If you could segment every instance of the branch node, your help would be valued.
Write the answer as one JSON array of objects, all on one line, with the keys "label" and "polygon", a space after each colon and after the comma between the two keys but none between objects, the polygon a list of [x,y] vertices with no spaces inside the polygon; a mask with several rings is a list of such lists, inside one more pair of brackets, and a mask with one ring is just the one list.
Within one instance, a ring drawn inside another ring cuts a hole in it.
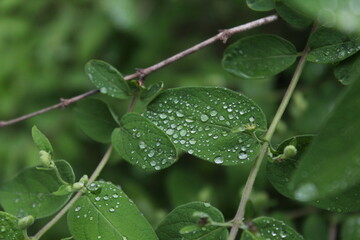
[{"label": "branch node", "polygon": [[227,41],[231,36],[233,34],[227,29],[223,29],[219,30],[220,34],[219,38],[225,45]]},{"label": "branch node", "polygon": [[61,106],[62,109],[65,109],[69,104],[70,106],[71,102],[69,99],[60,98]]},{"label": "branch node", "polygon": [[138,81],[142,83],[145,79],[147,76],[147,74],[144,69],[140,68],[136,68],[136,73],[137,73],[139,77]]}]

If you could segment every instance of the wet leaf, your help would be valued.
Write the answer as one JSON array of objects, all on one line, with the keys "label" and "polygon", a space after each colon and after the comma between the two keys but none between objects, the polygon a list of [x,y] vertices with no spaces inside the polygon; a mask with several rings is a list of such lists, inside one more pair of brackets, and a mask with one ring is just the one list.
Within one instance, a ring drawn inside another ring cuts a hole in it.
[{"label": "wet leaf", "polygon": [[12,215],[8,213],[0,211],[0,239],[3,240],[25,240],[24,234],[23,233],[20,229],[18,225],[18,223],[19,219]]},{"label": "wet leaf", "polygon": [[260,146],[259,142],[247,131],[242,131],[248,127],[255,131],[266,130],[266,122],[265,117],[261,109],[250,99],[238,93],[222,88],[208,88],[190,87],[186,88],[171,89],[163,92],[148,105],[147,111],[143,114],[168,135],[175,146],[191,154],[200,158],[217,164],[230,165],[234,165],[253,160],[257,156]]},{"label": "wet leaf", "polygon": [[159,170],[170,166],[177,160],[177,152],[175,147],[166,134],[150,121],[146,118],[136,113],[129,113],[124,115],[120,121],[120,128],[115,129],[112,135],[112,142],[114,147],[125,160],[144,169],[152,169]]},{"label": "wet leaf", "polygon": [[[274,156],[282,154],[284,149],[288,145],[292,145],[296,147],[297,153],[295,157],[284,159],[279,158],[272,162],[268,162],[266,168],[266,175],[270,182],[279,193],[291,199],[296,199],[295,192],[291,188],[290,180],[301,162],[302,157],[308,149],[314,138],[313,136],[305,135],[303,136],[297,136],[286,140],[279,145],[274,155]],[[307,202],[307,204],[321,208],[329,211],[340,212],[348,212],[355,211],[360,209],[360,201],[357,196],[360,192],[360,187],[351,188],[346,191],[329,197],[317,198],[311,201]]]},{"label": "wet leaf", "polygon": [[268,217],[260,217],[253,220],[248,230],[243,231],[241,238],[241,240],[261,240],[265,239],[278,240],[304,240],[304,238],[293,229],[281,221]]},{"label": "wet leaf", "polygon": [[84,133],[93,139],[99,142],[105,143],[109,143],[111,140],[111,135],[114,129],[119,126],[111,113],[107,104],[99,100],[93,99],[87,99],[79,102],[75,110],[76,116],[76,120],[79,126]]},{"label": "wet leaf", "polygon": [[358,149],[360,149],[360,122],[356,120],[360,117],[360,94],[360,79],[358,78],[355,82],[345,89],[342,95],[337,102],[319,134],[312,143],[300,163],[292,178],[292,189],[297,190],[295,195],[298,200],[307,201],[315,199],[339,194],[352,188],[360,187],[360,157]]},{"label": "wet leaf", "polygon": [[284,39],[277,36],[267,34],[269,35],[257,35],[246,37],[238,41],[231,45],[225,50],[223,60],[222,59],[223,68],[227,71],[239,77],[247,79],[260,79],[273,76],[283,71],[292,65],[295,61],[297,57],[297,53],[293,44]]},{"label": "wet leaf", "polygon": [[[5,183],[0,189],[0,202],[4,209],[6,211],[18,217],[24,217],[30,215],[34,216],[36,218],[41,218],[52,215],[56,212],[67,202],[71,195],[71,194],[64,196],[56,196],[51,193],[57,191],[62,184],[56,176],[54,169],[46,170],[39,170],[35,167],[25,169],[19,173],[19,175],[9,182]],[[63,180],[69,183],[74,183],[75,177],[71,167],[65,160],[57,160],[55,163]]]},{"label": "wet leaf", "polygon": [[212,206],[208,203],[200,202],[192,202],[177,207],[173,211],[169,213],[166,217],[159,225],[156,230],[156,232],[160,240],[193,240],[197,239],[216,240],[226,240],[228,236],[228,232],[226,228],[217,226],[206,225],[202,226],[198,225],[199,217],[194,216],[194,212],[201,212],[206,214],[215,222],[224,223],[224,218],[222,214],[219,210]]},{"label": "wet leaf", "polygon": [[92,83],[99,89],[101,93],[109,95],[109,96],[121,99],[127,99],[131,96],[131,92],[129,87],[127,83],[124,79],[120,72],[118,72],[116,68],[105,62],[100,60],[90,60],[85,66],[85,71]]},{"label": "wet leaf", "polygon": [[355,53],[360,50],[360,38],[356,36],[351,36],[330,28],[321,27],[309,37],[309,44],[310,50],[307,59],[309,61],[319,63],[333,63],[338,62],[347,58]]},{"label": "wet leaf", "polygon": [[75,239],[80,240],[118,239],[127,240],[156,240],[158,239],[154,231],[149,223],[135,205],[120,188],[110,183],[101,181],[98,181],[91,184],[88,188],[88,192],[79,199],[72,207],[69,211],[67,217],[70,231]]},{"label": "wet leaf", "polygon": [[359,76],[360,70],[360,54],[358,53],[341,62],[334,68],[334,74],[336,78],[337,79],[343,84],[348,86],[351,82],[355,81],[356,77]]},{"label": "wet leaf", "polygon": [[249,8],[256,11],[269,11],[273,9],[274,9],[275,5],[275,0],[246,0],[246,2]]}]

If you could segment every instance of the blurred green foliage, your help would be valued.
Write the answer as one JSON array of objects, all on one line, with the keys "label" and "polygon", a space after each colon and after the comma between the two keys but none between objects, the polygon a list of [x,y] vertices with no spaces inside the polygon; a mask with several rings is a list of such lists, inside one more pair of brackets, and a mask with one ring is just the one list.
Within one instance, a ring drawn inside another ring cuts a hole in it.
[{"label": "blurred green foliage", "polygon": [[[37,110],[58,102],[60,98],[68,98],[92,89],[92,85],[84,73],[84,64],[91,59],[102,59],[116,67],[125,75],[133,73],[135,69],[150,66],[215,34],[217,30],[231,27],[268,15],[264,13],[252,12],[242,0],[170,0],[65,0],[61,1],[49,0],[1,0],[0,8],[0,120],[5,120]],[[149,173],[128,164],[114,154],[109,165],[100,176],[120,185],[155,227],[170,210],[181,204],[194,200],[209,201],[223,212],[226,219],[231,219],[235,214],[242,189],[248,175],[250,165],[235,167],[220,167],[197,159],[187,154],[182,154],[179,161],[174,166],[159,172]],[[75,121],[72,105],[66,109],[53,111],[5,128],[0,129],[0,184],[13,177],[21,169],[38,163],[38,151],[31,138],[31,127],[36,124],[50,139],[56,152],[56,158],[65,159],[73,165],[77,177],[91,173],[105,151],[106,146],[90,140],[79,128]],[[260,105],[269,119],[273,116],[294,71],[294,67],[271,79],[252,81],[240,80],[221,69],[221,61],[224,45],[220,42],[177,62],[149,76],[145,84],[163,81],[165,88],[183,86],[224,86],[244,93]],[[274,138],[274,144],[296,134],[308,134],[317,132],[343,86],[334,79],[331,66],[308,63],[294,97]],[[291,219],[292,212],[304,206],[280,196],[267,182],[262,169],[256,183],[249,214],[253,217],[266,213],[286,220]],[[294,29],[281,20],[272,24],[237,35],[230,39],[229,43],[254,33],[270,33],[277,34],[293,43],[299,51],[303,50],[310,29]],[[63,219],[44,239],[58,239],[69,236]],[[33,233],[50,219],[44,219],[37,222],[32,228]],[[123,112],[127,111],[128,103],[124,102],[116,111]],[[292,223],[296,228],[304,219],[296,219]]]}]

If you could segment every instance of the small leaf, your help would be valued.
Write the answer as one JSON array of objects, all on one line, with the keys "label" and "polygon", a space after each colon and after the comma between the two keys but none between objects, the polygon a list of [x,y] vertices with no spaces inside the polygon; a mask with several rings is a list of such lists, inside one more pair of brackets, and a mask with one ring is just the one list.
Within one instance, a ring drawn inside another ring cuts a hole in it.
[{"label": "small leaf", "polygon": [[12,215],[8,213],[0,211],[0,239],[3,240],[25,240],[24,234],[23,233],[21,229],[19,228],[18,223],[19,219]]},{"label": "small leaf", "polygon": [[[354,187],[360,191],[360,160],[359,150],[360,148],[360,121],[356,121],[360,116],[360,94],[360,80],[359,78],[347,88],[337,102],[319,134],[314,140],[307,151],[292,178],[292,189],[295,189],[297,193],[297,199],[308,201],[317,198],[339,194]],[[353,192],[354,198],[358,192]],[[360,201],[358,197],[354,199]]]},{"label": "small leaf", "polygon": [[328,236],[328,230],[326,224],[325,219],[319,215],[315,214],[308,217],[307,218],[304,223],[303,230],[303,234],[305,239],[308,240],[325,240],[329,239]]},{"label": "small leaf", "polygon": [[101,93],[109,95],[109,96],[121,99],[126,99],[132,95],[129,87],[127,83],[124,79],[120,72],[115,68],[109,64],[103,61],[97,60],[90,60],[85,66],[85,71],[92,83],[99,89]]},{"label": "small leaf", "polygon": [[159,82],[157,83],[152,85],[145,89],[141,92],[140,97],[141,101],[142,101],[147,104],[148,103],[152,100],[160,93],[164,86],[164,84],[163,82]]},{"label": "small leaf", "polygon": [[238,41],[231,45],[225,50],[223,60],[222,59],[223,68],[236,76],[247,79],[258,79],[270,77],[283,71],[292,65],[295,61],[297,57],[297,53],[295,48],[292,43],[291,43],[286,40],[275,35],[256,35],[254,36],[246,37]]},{"label": "small leaf", "polygon": [[308,18],[301,13],[299,12],[295,9],[290,7],[284,2],[276,2],[276,10],[280,17],[293,26],[301,28],[309,26],[312,22],[312,20]]},{"label": "small leaf", "polygon": [[335,76],[342,84],[347,85],[354,81],[357,76],[359,76],[360,70],[360,54],[358,53],[341,62],[334,68],[334,74]]},{"label": "small leaf", "polygon": [[355,53],[360,50],[360,41],[359,37],[355,36],[349,36],[343,33],[333,29],[322,27],[315,32],[310,36],[309,43],[310,50],[306,60],[318,63],[333,63],[338,62],[347,58]]},{"label": "small leaf", "polygon": [[76,119],[78,124],[84,133],[93,139],[99,142],[104,143],[109,143],[111,139],[111,135],[113,130],[118,127],[118,123],[114,119],[107,105],[103,102],[99,100],[93,99],[88,99],[80,101],[77,105],[77,108],[75,109],[76,115]]},{"label": "small leaf", "polygon": [[[57,191],[62,184],[57,177],[54,169],[45,171],[36,169],[36,167],[25,169],[19,173],[19,175],[9,182],[4,184],[0,189],[0,203],[6,211],[18,217],[24,217],[30,215],[34,216],[36,218],[41,218],[52,215],[56,212],[67,202],[71,195],[63,196],[56,196],[51,193]],[[72,183],[76,180],[71,166],[65,160],[57,160],[59,161],[54,161],[63,180]]]},{"label": "small leaf", "polygon": [[249,230],[246,230],[242,233],[241,240],[261,240],[265,239],[278,240],[287,240],[285,239],[294,240],[303,240],[305,239],[292,228],[288,226],[283,222],[269,217],[260,217],[255,219],[254,219],[249,227]]},{"label": "small leaf", "polygon": [[156,240],[158,239],[154,231],[148,222],[134,204],[121,189],[110,183],[101,181],[92,183],[89,187],[89,191],[76,202],[69,211],[67,216],[70,231],[75,239],[80,240],[119,239],[136,240]]},{"label": "small leaf", "polygon": [[112,142],[114,147],[125,160],[144,169],[152,169],[159,170],[170,166],[177,160],[177,152],[175,147],[166,134],[159,129],[159,128],[146,118],[136,113],[128,113],[122,117],[121,122],[120,120],[121,127],[114,130],[112,137]]},{"label": "small leaf", "polygon": [[259,142],[248,132],[242,132],[238,130],[247,126],[254,126],[254,130],[263,131],[266,129],[266,122],[265,117],[261,109],[250,99],[238,93],[222,88],[208,88],[190,87],[166,90],[162,93],[149,104],[144,115],[168,135],[175,146],[193,155],[203,159],[217,164],[234,165],[253,160],[257,156],[260,146]]},{"label": "small leaf", "polygon": [[360,216],[352,216],[348,218],[347,218],[341,227],[341,240],[351,240],[360,239]]},{"label": "small leaf", "polygon": [[182,205],[176,208],[166,216],[166,217],[159,225],[156,230],[156,232],[160,240],[182,240],[184,239],[189,240],[193,239],[220,240],[226,240],[228,236],[228,232],[226,228],[221,227],[217,226],[207,225],[200,227],[197,223],[197,218],[193,216],[193,213],[198,211],[203,212],[209,215],[214,222],[224,223],[224,218],[222,214],[219,210],[212,206],[208,203],[198,202],[192,202],[187,204]]},{"label": "small leaf", "polygon": [[54,154],[52,146],[50,142],[46,136],[35,126],[33,126],[32,131],[32,137],[34,142],[37,146],[40,152],[42,150],[46,152],[52,156],[54,156]]},{"label": "small leaf", "polygon": [[[279,145],[274,155],[281,155],[285,147],[290,144],[295,146],[297,150],[297,153],[295,157],[287,159],[277,159],[273,162],[268,162],[266,168],[267,177],[276,190],[283,195],[291,199],[296,199],[295,192],[291,188],[290,180],[301,162],[302,157],[308,149],[310,144],[313,140],[314,137],[309,135],[302,136],[297,136],[286,140]],[[357,196],[360,191],[360,187],[354,187],[340,194],[336,194],[330,197],[318,198],[306,203],[329,211],[340,212],[348,212],[355,211],[360,209],[360,201]]]},{"label": "small leaf", "polygon": [[256,11],[269,11],[273,9],[274,9],[275,5],[275,0],[246,0],[246,2],[249,8]]}]

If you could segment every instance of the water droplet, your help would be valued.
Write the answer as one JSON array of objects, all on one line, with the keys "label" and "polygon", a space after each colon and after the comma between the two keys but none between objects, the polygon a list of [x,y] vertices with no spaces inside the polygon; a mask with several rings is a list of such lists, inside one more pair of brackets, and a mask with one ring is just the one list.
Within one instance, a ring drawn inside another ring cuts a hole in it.
[{"label": "water droplet", "polygon": [[218,158],[217,156],[214,160],[215,163],[218,164],[222,164],[224,162],[222,157],[220,155]]},{"label": "water droplet", "polygon": [[254,122],[255,121],[254,117],[250,117],[249,120],[250,122]]},{"label": "water droplet", "polygon": [[193,145],[196,144],[196,140],[192,139],[188,142]]},{"label": "water droplet", "polygon": [[176,116],[179,117],[183,117],[185,115],[180,112],[176,112]]},{"label": "water droplet", "polygon": [[204,122],[208,121],[209,117],[205,114],[202,114],[200,118],[202,122]]},{"label": "water droplet", "polygon": [[217,115],[217,111],[214,110],[210,112],[211,117],[212,116],[216,116]]},{"label": "water droplet", "polygon": [[166,134],[171,135],[175,132],[174,131],[173,129],[168,129],[166,132]]},{"label": "water droplet", "polygon": [[153,157],[155,155],[155,151],[153,150],[151,150],[148,154],[149,157]]},{"label": "water droplet", "polygon": [[119,197],[119,195],[117,194],[113,194],[113,198],[115,198],[115,199]]},{"label": "water droplet", "polygon": [[146,146],[145,142],[141,141],[139,143],[139,148],[141,149],[145,149],[146,147]]},{"label": "water droplet", "polygon": [[167,115],[162,113],[163,114],[161,114],[158,116],[162,119],[164,119],[168,116]]},{"label": "water droplet", "polygon": [[103,87],[101,89],[100,87],[100,92],[104,94],[106,94],[108,92],[107,88]]},{"label": "water droplet", "polygon": [[156,166],[155,169],[156,170],[160,170],[162,168],[160,166]]},{"label": "water droplet", "polygon": [[115,210],[114,208],[110,208],[109,211],[110,212],[112,213],[116,211]]},{"label": "water droplet", "polygon": [[106,195],[102,198],[107,201],[108,199],[109,201],[109,197]]},{"label": "water droplet", "polygon": [[75,208],[75,212],[77,212],[81,210],[81,207],[79,206]]},{"label": "water droplet", "polygon": [[240,152],[238,158],[239,156],[239,159],[243,160],[247,158],[248,156],[246,153],[242,152]]},{"label": "water droplet", "polygon": [[155,166],[156,164],[156,162],[155,161],[151,161],[150,164],[151,166]]},{"label": "water droplet", "polygon": [[97,196],[95,199],[95,201],[100,201],[101,199],[101,197]]}]

